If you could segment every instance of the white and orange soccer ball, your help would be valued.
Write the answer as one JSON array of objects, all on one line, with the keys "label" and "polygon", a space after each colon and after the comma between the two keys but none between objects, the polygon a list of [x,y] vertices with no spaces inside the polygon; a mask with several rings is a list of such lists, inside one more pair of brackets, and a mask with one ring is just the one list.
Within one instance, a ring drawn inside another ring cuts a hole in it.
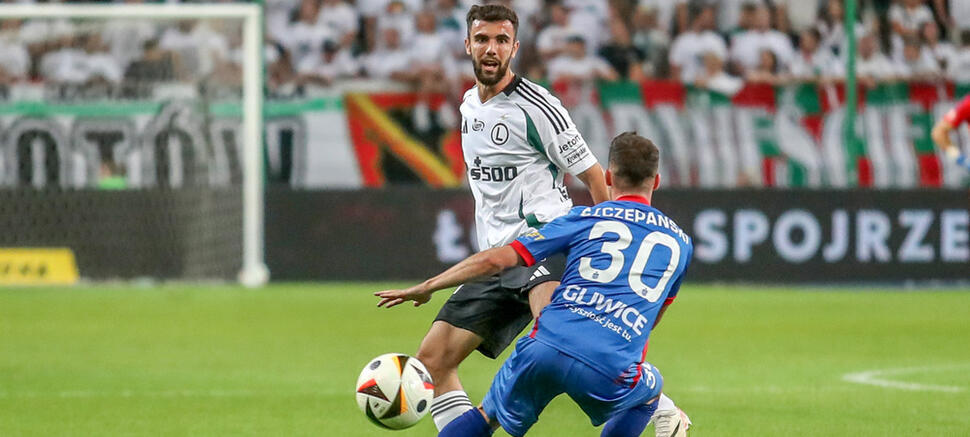
[{"label": "white and orange soccer ball", "polygon": [[374,423],[382,427],[392,429],[403,429],[414,425],[427,414],[433,397],[434,387],[430,374],[422,363],[415,358],[402,354],[390,353],[376,357],[364,367],[357,381],[356,398],[359,408]]}]

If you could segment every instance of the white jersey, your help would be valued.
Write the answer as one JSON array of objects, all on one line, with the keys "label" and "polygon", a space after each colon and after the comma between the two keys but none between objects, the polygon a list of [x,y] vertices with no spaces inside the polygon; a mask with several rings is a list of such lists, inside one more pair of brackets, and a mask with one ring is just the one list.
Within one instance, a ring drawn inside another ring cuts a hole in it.
[{"label": "white jersey", "polygon": [[483,250],[511,243],[515,238],[568,212],[573,204],[562,181],[565,173],[578,175],[598,163],[560,101],[541,86],[516,76],[505,89],[484,103],[480,101],[477,88],[473,87],[464,94],[460,110],[462,117],[462,148],[470,186],[476,202],[476,225],[479,248]]}]

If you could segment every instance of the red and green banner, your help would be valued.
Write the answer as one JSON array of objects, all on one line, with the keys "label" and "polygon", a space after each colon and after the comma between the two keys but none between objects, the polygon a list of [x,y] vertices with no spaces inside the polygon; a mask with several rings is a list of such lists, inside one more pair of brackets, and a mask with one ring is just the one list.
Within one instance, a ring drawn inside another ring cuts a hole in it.
[{"label": "red and green banner", "polygon": [[[732,96],[667,81],[601,83],[591,88],[558,83],[548,85],[561,99],[597,157],[604,161],[610,139],[621,131],[634,130],[654,140],[662,150],[662,171],[669,186],[709,188],[770,187],[843,188],[896,188],[968,186],[965,173],[942,162],[929,136],[932,125],[967,89],[949,84],[899,83],[860,88],[855,130],[860,141],[848,145],[843,142],[845,90],[843,85],[800,84],[787,86],[747,84]],[[435,123],[431,130],[418,134],[411,122],[416,95],[408,93],[349,94],[344,97],[349,132],[364,186],[373,187],[419,182],[432,187],[460,186],[464,177],[458,129]],[[440,120],[438,109],[454,111],[457,105],[441,107],[444,97],[431,100],[431,112]],[[958,143],[966,149],[970,141],[961,131]]]}]

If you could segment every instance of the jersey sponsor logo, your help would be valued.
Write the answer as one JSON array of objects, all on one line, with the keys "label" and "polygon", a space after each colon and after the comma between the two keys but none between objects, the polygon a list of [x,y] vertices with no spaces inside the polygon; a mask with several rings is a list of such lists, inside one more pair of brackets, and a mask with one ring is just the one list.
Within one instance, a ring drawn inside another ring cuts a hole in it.
[{"label": "jersey sponsor logo", "polygon": [[541,234],[541,232],[537,230],[533,230],[528,233],[523,235],[522,238],[524,238],[528,239],[532,241],[536,241],[545,239],[545,236]]},{"label": "jersey sponsor logo", "polygon": [[558,149],[560,153],[565,153],[570,150],[580,142],[582,138],[578,135],[576,135],[565,143],[559,145]]},{"label": "jersey sponsor logo", "polygon": [[518,174],[518,169],[514,166],[482,166],[482,161],[480,157],[476,157],[474,161],[474,167],[469,168],[469,176],[473,181],[494,182],[503,182],[510,181],[516,178]]},{"label": "jersey sponsor logo", "polygon": [[593,320],[605,328],[618,334],[627,341],[632,341],[631,329],[637,336],[642,335],[649,320],[635,308],[621,301],[610,298],[599,292],[575,285],[567,285],[562,292],[562,298],[568,302],[567,307],[573,313]]},{"label": "jersey sponsor logo", "polygon": [[462,127],[461,132],[462,134],[466,134],[468,133],[468,129],[467,120],[463,118],[462,121]]},{"label": "jersey sponsor logo", "polygon": [[503,145],[508,141],[509,137],[509,130],[507,126],[503,123],[498,123],[492,128],[491,133],[491,138],[493,143],[497,145]]},{"label": "jersey sponsor logo", "polygon": [[474,121],[472,128],[473,131],[480,131],[484,130],[485,124],[482,120],[475,118]]},{"label": "jersey sponsor logo", "polygon": [[589,154],[589,149],[585,148],[584,149],[576,150],[569,154],[565,157],[567,164],[567,166],[571,166],[581,161],[586,158]]}]

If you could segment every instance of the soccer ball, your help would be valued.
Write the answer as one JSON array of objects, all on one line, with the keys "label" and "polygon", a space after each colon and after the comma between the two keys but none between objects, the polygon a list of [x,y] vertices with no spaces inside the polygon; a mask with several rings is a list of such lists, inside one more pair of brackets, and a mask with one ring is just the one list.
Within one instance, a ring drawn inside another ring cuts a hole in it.
[{"label": "soccer ball", "polygon": [[434,387],[430,374],[422,363],[415,358],[402,354],[391,353],[379,356],[370,361],[363,369],[356,383],[356,399],[359,407],[369,420],[381,427],[391,429],[403,429],[414,425],[427,414],[433,397]]}]

